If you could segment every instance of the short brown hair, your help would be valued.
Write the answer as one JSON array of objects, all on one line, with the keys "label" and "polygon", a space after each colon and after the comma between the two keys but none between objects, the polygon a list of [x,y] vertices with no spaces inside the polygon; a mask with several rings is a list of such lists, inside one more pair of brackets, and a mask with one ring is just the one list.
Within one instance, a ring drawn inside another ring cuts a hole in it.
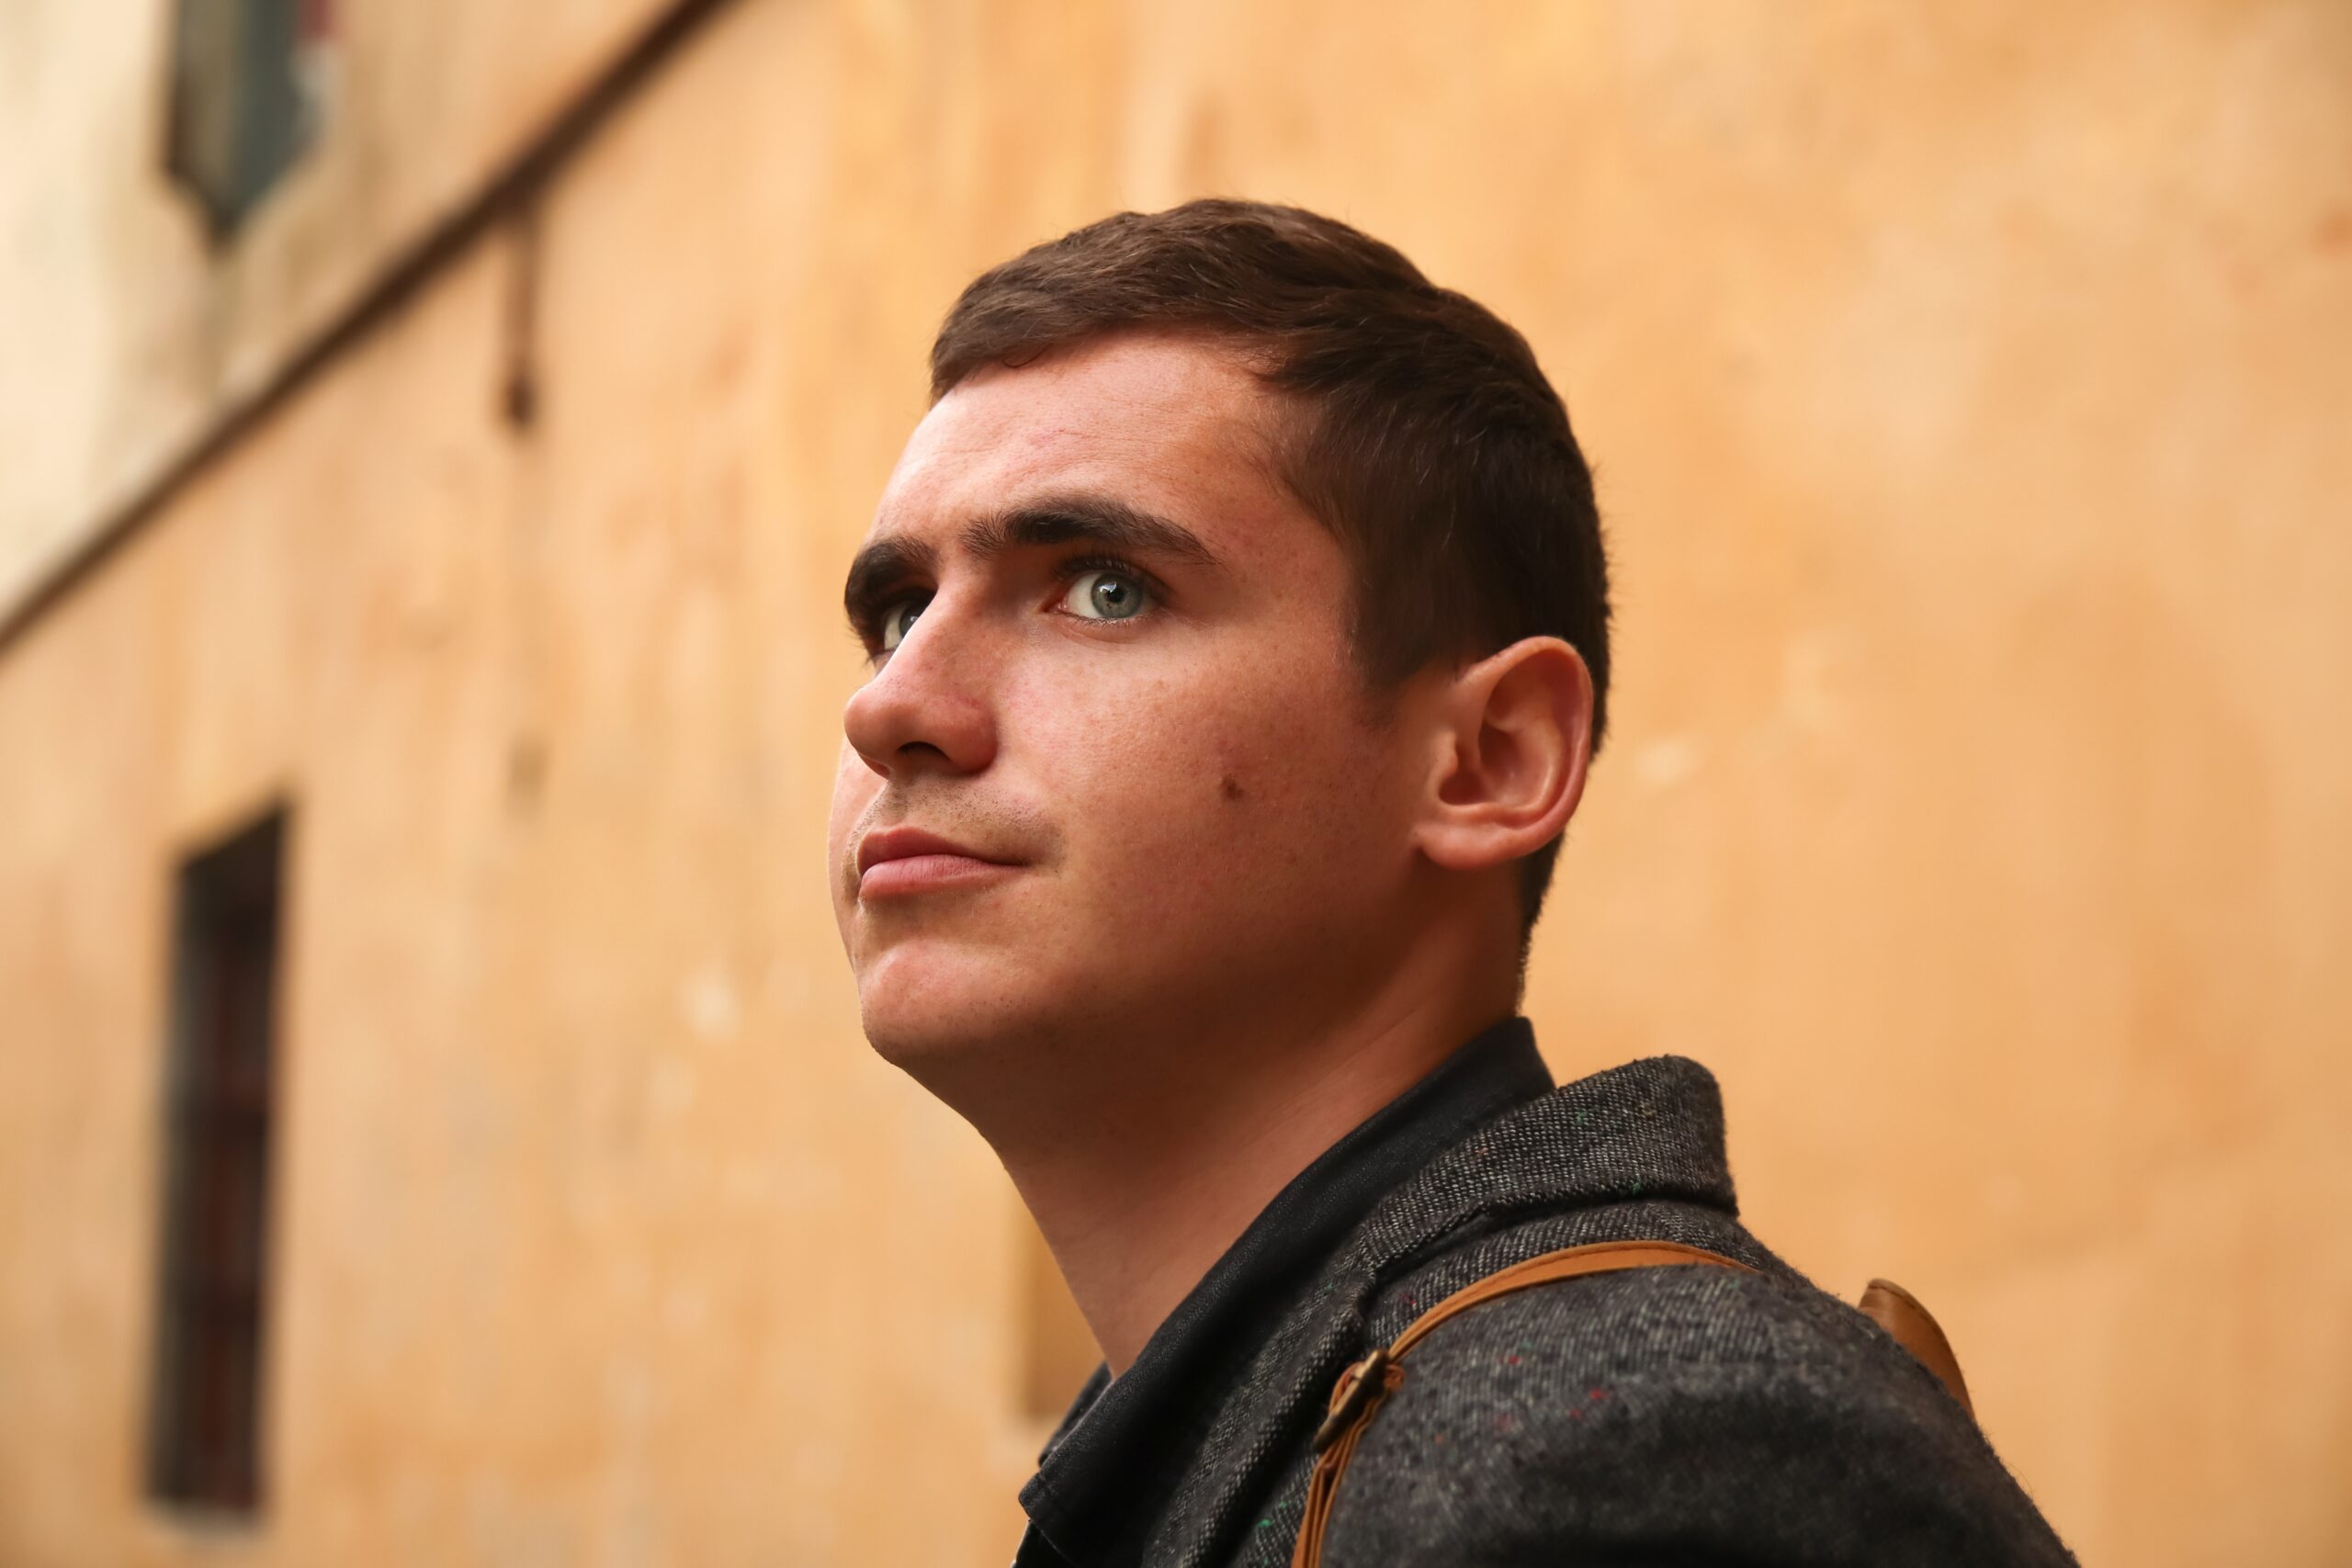
[{"label": "short brown hair", "polygon": [[[1431,283],[1396,249],[1339,221],[1295,208],[1216,198],[1151,213],[1123,212],[1070,232],[985,272],[962,293],[939,332],[931,355],[934,400],[981,367],[1025,364],[1056,349],[1128,328],[1190,328],[1235,338],[1252,353],[1265,382],[1294,399],[1302,417],[1273,435],[1278,477],[1349,550],[1357,578],[1351,640],[1374,691],[1390,690],[1437,659],[1479,659],[1527,636],[1555,635],[1577,649],[1594,683],[1593,746],[1601,740],[1609,678],[1607,565],[1590,477],[1561,402],[1521,335],[1477,302]],[[1531,931],[1552,876],[1556,839],[1522,864],[1521,914]]]}]

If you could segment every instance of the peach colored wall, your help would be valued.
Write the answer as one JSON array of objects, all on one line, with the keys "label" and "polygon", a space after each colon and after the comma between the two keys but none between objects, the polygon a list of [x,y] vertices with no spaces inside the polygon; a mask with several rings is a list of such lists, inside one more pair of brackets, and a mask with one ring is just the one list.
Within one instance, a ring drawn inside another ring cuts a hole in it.
[{"label": "peach colored wall", "polygon": [[662,0],[532,0],[526,6],[452,0],[334,0],[325,108],[319,135],[223,253],[209,249],[197,205],[163,173],[172,21],[180,0],[8,0],[0,9],[0,616],[84,541],[104,511],[138,492],[225,409],[250,396],[270,370],[353,300],[391,257],[476,188],[661,10]]},{"label": "peach colored wall", "polygon": [[[1674,1049],[1721,1073],[1749,1214],[1796,1263],[1847,1294],[1881,1271],[1918,1288],[1953,1330],[1991,1434],[2087,1562],[2337,1563],[2352,1553],[2352,13],[2324,1],[1973,6],[1472,6],[1008,5],[742,0],[560,175],[534,226],[481,244],[0,653],[0,1562],[1001,1562],[1028,1454],[1025,1241],[986,1149],[863,1052],[818,878],[821,813],[854,650],[835,627],[838,574],[921,395],[929,328],[977,267],[1103,210],[1220,190],[1302,200],[1363,223],[1529,332],[1597,458],[1620,571],[1619,716],[1540,940],[1529,1007],[1563,1073]],[[296,801],[268,1526],[254,1536],[196,1537],[138,1503],[165,908],[173,857],[277,790]],[[517,268],[533,268],[539,423],[510,430],[498,406]]]}]

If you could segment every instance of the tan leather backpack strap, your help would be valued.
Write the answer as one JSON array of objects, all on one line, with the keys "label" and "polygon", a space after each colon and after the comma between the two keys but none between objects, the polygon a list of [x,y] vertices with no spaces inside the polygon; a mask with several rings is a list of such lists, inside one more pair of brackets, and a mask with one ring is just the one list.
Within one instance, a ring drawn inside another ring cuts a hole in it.
[{"label": "tan leather backpack strap", "polygon": [[1750,1266],[1706,1250],[1667,1242],[1633,1241],[1593,1244],[1544,1254],[1486,1277],[1448,1296],[1412,1323],[1391,1345],[1350,1366],[1337,1381],[1327,1416],[1314,1438],[1317,1456],[1292,1562],[1294,1568],[1314,1568],[1318,1563],[1336,1488],[1375,1411],[1404,1379],[1400,1359],[1434,1327],[1459,1313],[1501,1294],[1539,1284],[1582,1276],[1651,1267],[1704,1265],[1756,1273]]},{"label": "tan leather backpack strap", "polygon": [[1860,1299],[1858,1307],[1939,1379],[1960,1405],[1973,1416],[1973,1404],[1956,1358],[1945,1334],[1927,1308],[1901,1286],[1884,1279],[1873,1279]]}]

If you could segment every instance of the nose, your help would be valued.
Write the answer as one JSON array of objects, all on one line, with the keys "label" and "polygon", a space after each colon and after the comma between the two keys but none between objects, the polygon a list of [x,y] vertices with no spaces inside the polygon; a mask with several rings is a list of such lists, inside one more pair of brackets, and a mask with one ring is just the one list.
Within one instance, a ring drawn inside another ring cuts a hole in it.
[{"label": "nose", "polygon": [[873,773],[900,784],[921,772],[957,774],[978,773],[992,761],[998,743],[993,707],[989,698],[989,661],[972,627],[959,623],[952,607],[935,599],[908,631],[874,676],[851,697],[844,709],[843,728],[848,741]]}]

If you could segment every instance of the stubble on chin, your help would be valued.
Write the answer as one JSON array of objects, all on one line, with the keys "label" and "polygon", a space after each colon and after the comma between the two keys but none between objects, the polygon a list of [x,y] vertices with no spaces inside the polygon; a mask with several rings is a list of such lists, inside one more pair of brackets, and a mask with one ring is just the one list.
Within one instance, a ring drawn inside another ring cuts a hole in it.
[{"label": "stubble on chin", "polygon": [[1076,1090],[1087,1076],[1089,1045],[1059,1010],[1034,995],[1009,995],[1003,987],[982,985],[900,987],[885,964],[871,978],[861,976],[861,1020],[869,1044],[878,1057],[898,1069],[992,1140],[1040,1114],[1055,1086]]}]

